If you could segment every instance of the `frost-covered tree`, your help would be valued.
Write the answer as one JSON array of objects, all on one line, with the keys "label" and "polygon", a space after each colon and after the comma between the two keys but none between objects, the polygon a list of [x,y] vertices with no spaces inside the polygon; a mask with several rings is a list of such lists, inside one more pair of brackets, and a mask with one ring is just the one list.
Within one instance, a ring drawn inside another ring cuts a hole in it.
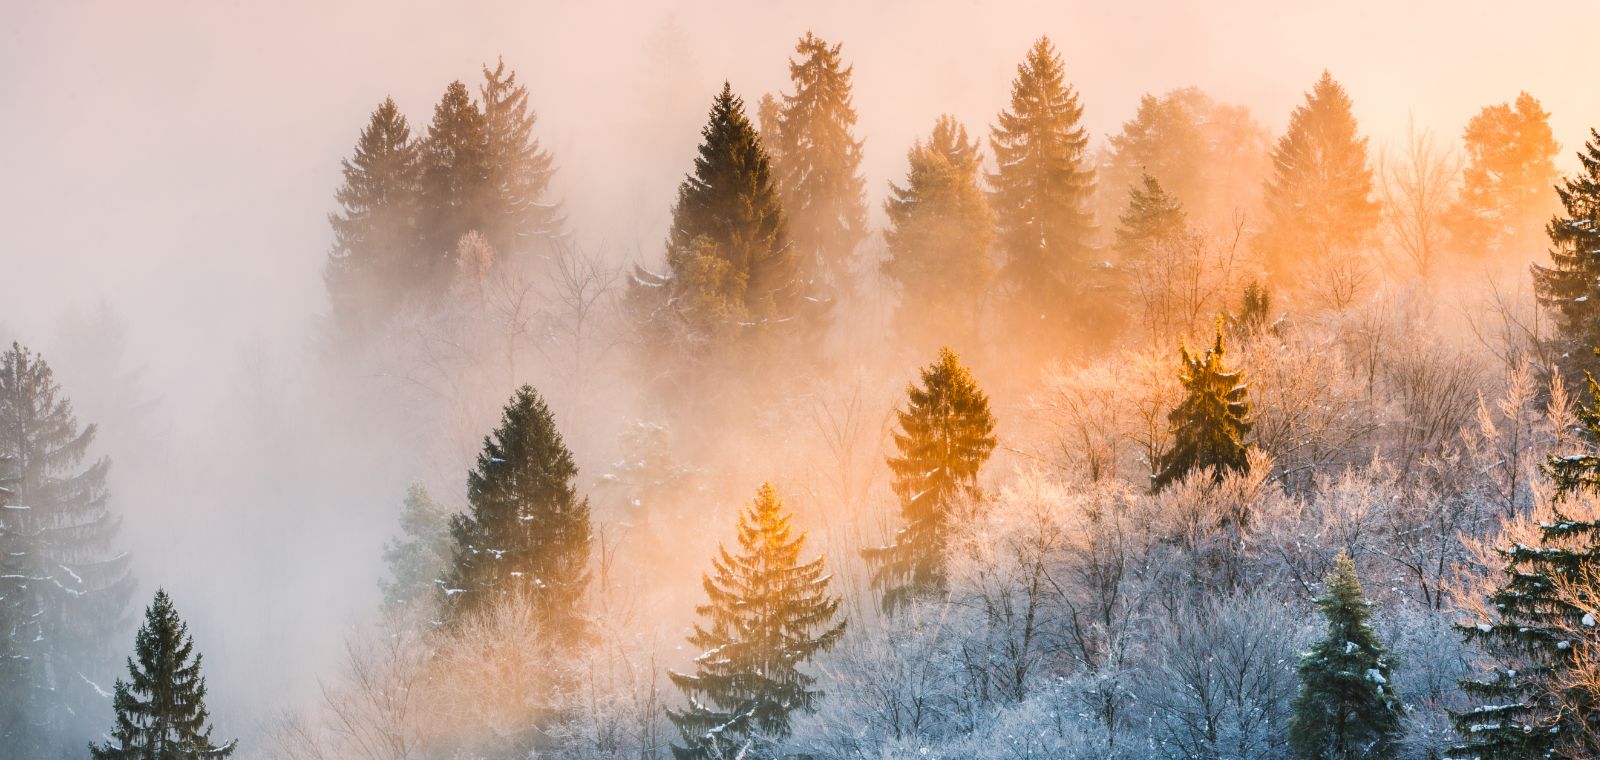
[{"label": "frost-covered tree", "polygon": [[752,503],[739,514],[738,547],[733,553],[720,546],[713,573],[705,576],[703,584],[709,600],[696,611],[704,619],[696,625],[688,643],[702,650],[693,673],[668,672],[671,679],[685,694],[690,702],[683,711],[668,711],[684,743],[671,749],[680,760],[763,756],[763,742],[789,735],[792,713],[812,710],[823,693],[813,688],[817,678],[800,670],[813,656],[834,646],[844,633],[845,622],[836,622],[838,600],[827,593],[829,577],[822,557],[803,563],[804,533],[795,534],[781,500],[771,484],[763,484]]},{"label": "frost-covered tree", "polygon": [[999,284],[1008,300],[1008,324],[1015,340],[1048,349],[1050,338],[1058,336],[1071,314],[1083,312],[1094,219],[1087,205],[1094,186],[1094,171],[1087,154],[1088,134],[1082,123],[1083,108],[1074,89],[1066,81],[1062,60],[1052,43],[1042,36],[1030,49],[1012,84],[1009,108],[999,114],[990,140],[998,170],[988,176],[996,225],[996,242],[1002,261]]},{"label": "frost-covered tree", "polygon": [[392,99],[387,99],[375,110],[360,135],[353,156],[341,162],[344,182],[335,195],[340,209],[329,217],[336,239],[325,264],[324,279],[330,297],[336,344],[361,340],[392,317],[398,306],[415,297],[423,286],[429,269],[418,240],[420,173],[420,153],[407,122]]},{"label": "frost-covered tree", "polygon": [[1370,603],[1364,598],[1352,558],[1342,550],[1327,581],[1326,591],[1316,602],[1327,621],[1327,633],[1302,656],[1299,667],[1300,691],[1294,702],[1294,715],[1289,724],[1290,744],[1298,755],[1309,760],[1352,760],[1360,758],[1392,758],[1398,755],[1404,709],[1391,685],[1393,663],[1389,652],[1370,625]]},{"label": "frost-covered tree", "polygon": [[536,243],[559,234],[563,219],[559,205],[547,199],[549,184],[554,173],[553,158],[540,145],[533,132],[538,117],[529,105],[526,87],[517,82],[515,72],[507,70],[502,59],[493,69],[483,66],[484,82],[480,86],[490,193],[479,230],[496,250],[508,256],[521,256],[528,253]]},{"label": "frost-covered tree", "polygon": [[47,362],[15,342],[0,358],[0,483],[7,491],[0,495],[0,673],[0,744],[21,757],[47,757],[54,753],[57,743],[79,729],[74,720],[100,704],[95,680],[110,675],[112,638],[121,622],[130,587],[127,556],[113,548],[119,521],[107,510],[109,460],[102,459],[83,465],[96,433],[94,424],[80,429],[69,400],[62,396]]},{"label": "frost-covered tree", "polygon": [[964,501],[978,498],[977,476],[995,448],[994,419],[986,396],[954,352],[944,347],[937,361],[921,371],[922,387],[907,385],[908,406],[897,413],[900,430],[892,434],[898,455],[887,460],[893,474],[892,487],[899,500],[903,524],[889,545],[864,550],[863,554],[873,566],[872,586],[883,593],[882,606],[890,612],[919,595],[941,592],[945,587],[945,556],[953,510]]},{"label": "frost-covered tree", "polygon": [[575,642],[585,634],[583,602],[588,583],[591,535],[588,499],[579,497],[572,483],[578,471],[544,400],[528,385],[519,389],[504,410],[500,426],[485,439],[474,469],[468,475],[468,512],[452,517],[449,529],[454,542],[452,566],[443,586],[447,619],[458,621],[465,615],[505,596],[520,596],[533,604],[548,635],[565,642]]},{"label": "frost-covered tree", "polygon": [[1543,221],[1554,203],[1550,191],[1560,177],[1554,161],[1559,149],[1545,111],[1537,99],[1522,91],[1514,102],[1487,106],[1471,118],[1463,132],[1467,161],[1462,173],[1461,195],[1445,222],[1457,245],[1464,251],[1478,255],[1496,254],[1523,255],[1539,244]]},{"label": "frost-covered tree", "polygon": [[1373,198],[1373,177],[1368,163],[1367,138],[1360,136],[1351,101],[1344,89],[1325,71],[1290,118],[1288,129],[1272,151],[1273,173],[1264,190],[1269,220],[1258,241],[1268,267],[1275,277],[1291,277],[1328,262],[1334,255],[1350,253],[1366,243],[1380,221],[1379,205]]},{"label": "frost-covered tree", "polygon": [[1581,165],[1580,173],[1566,180],[1555,190],[1565,211],[1551,219],[1546,229],[1551,243],[1551,265],[1534,264],[1532,268],[1536,295],[1541,305],[1553,312],[1558,333],[1550,340],[1550,353],[1558,358],[1559,367],[1547,369],[1560,372],[1571,388],[1587,372],[1600,370],[1600,362],[1596,362],[1593,348],[1600,345],[1600,131],[1591,130],[1592,138],[1578,155]]},{"label": "frost-covered tree", "polygon": [[883,232],[889,252],[880,266],[884,274],[898,285],[901,299],[895,318],[896,331],[913,345],[950,343],[975,346],[980,304],[994,273],[989,253],[993,222],[986,197],[978,185],[980,147],[952,117],[941,115],[927,141],[918,141],[908,153],[909,169],[904,186],[891,184],[885,207],[890,227]]},{"label": "frost-covered tree", "polygon": [[[778,194],[787,216],[790,238],[800,267],[808,279],[821,279],[837,290],[847,290],[854,249],[866,236],[865,184],[860,173],[862,142],[853,135],[857,115],[851,101],[851,67],[842,64],[840,44],[831,45],[808,31],[794,48],[799,57],[788,62],[794,94],[784,94],[771,131],[777,142],[772,151]],[[763,132],[769,131],[764,119]]]},{"label": "frost-covered tree", "polygon": [[1184,399],[1167,417],[1173,428],[1174,443],[1161,459],[1159,470],[1152,480],[1152,488],[1159,490],[1197,469],[1211,472],[1220,480],[1224,470],[1244,471],[1248,469],[1249,436],[1252,428],[1251,405],[1241,372],[1226,368],[1224,338],[1219,319],[1214,343],[1202,354],[1192,354],[1186,345],[1181,348],[1183,371],[1180,379],[1186,393]]},{"label": "frost-covered tree", "polygon": [[212,740],[208,711],[205,705],[206,685],[201,672],[201,654],[195,651],[193,639],[164,590],[158,590],[135,639],[135,657],[128,660],[129,681],[116,680],[114,695],[115,724],[107,742],[90,746],[94,760],[198,760],[227,758],[236,750],[236,739],[218,744]]},{"label": "frost-covered tree", "polygon": [[435,601],[438,593],[438,584],[450,566],[452,541],[448,511],[432,499],[425,486],[417,482],[408,489],[400,516],[401,536],[385,545],[383,555],[388,568],[388,577],[380,582],[385,609],[400,610]]}]

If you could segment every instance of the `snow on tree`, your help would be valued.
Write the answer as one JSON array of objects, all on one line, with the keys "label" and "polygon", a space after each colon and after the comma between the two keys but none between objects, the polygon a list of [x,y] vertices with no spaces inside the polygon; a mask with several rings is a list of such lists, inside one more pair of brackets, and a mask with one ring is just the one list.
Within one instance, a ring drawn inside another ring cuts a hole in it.
[{"label": "snow on tree", "polygon": [[201,672],[202,655],[194,650],[194,641],[164,590],[158,590],[135,639],[135,658],[128,658],[129,681],[117,680],[114,691],[115,724],[108,741],[90,746],[93,760],[197,760],[226,758],[236,750],[236,739],[219,744],[212,741],[208,710],[205,705],[206,685]]},{"label": "snow on tree", "polygon": [[702,618],[687,641],[702,650],[693,673],[669,672],[669,677],[688,697],[688,707],[668,712],[684,743],[671,747],[677,759],[752,757],[766,741],[788,735],[792,713],[812,710],[823,692],[813,688],[816,678],[799,669],[816,654],[834,646],[844,633],[845,622],[834,622],[839,602],[826,591],[830,579],[821,556],[807,563],[800,560],[806,534],[794,532],[782,501],[770,484],[763,484],[750,504],[739,515],[737,551],[720,547],[711,573],[702,580],[709,601],[696,609]]},{"label": "snow on tree", "polygon": [[417,482],[408,489],[400,516],[401,537],[386,544],[383,555],[388,568],[388,577],[380,582],[385,608],[394,611],[432,603],[438,599],[438,585],[451,562],[451,540],[449,512],[432,499],[425,486]]},{"label": "snow on tree", "polygon": [[47,362],[15,342],[0,358],[0,482],[7,490],[0,498],[0,744],[25,757],[43,757],[52,754],[55,743],[78,729],[74,717],[91,713],[104,697],[95,680],[110,675],[112,638],[121,622],[130,587],[127,555],[113,549],[119,522],[108,511],[107,459],[81,466],[97,434],[94,424],[81,429]]},{"label": "snow on tree", "polygon": [[1222,328],[1219,319],[1214,343],[1201,355],[1192,354],[1186,345],[1180,348],[1183,368],[1180,380],[1186,392],[1185,399],[1167,415],[1173,427],[1173,444],[1162,456],[1159,470],[1152,480],[1152,489],[1159,490],[1180,479],[1193,470],[1209,470],[1220,480],[1224,470],[1244,471],[1248,469],[1249,436],[1252,428],[1251,406],[1241,372],[1229,369],[1224,365],[1225,349]]},{"label": "snow on tree", "polygon": [[980,498],[976,478],[997,444],[988,398],[953,351],[943,348],[937,361],[921,371],[922,387],[907,385],[908,406],[897,414],[900,430],[892,435],[899,454],[887,460],[893,474],[892,487],[899,500],[903,524],[891,544],[862,551],[864,556],[873,566],[872,587],[882,592],[882,607],[890,612],[916,596],[944,591],[946,581],[944,564],[952,514],[963,502]]},{"label": "snow on tree", "polygon": [[1392,657],[1369,623],[1370,603],[1364,598],[1352,558],[1342,549],[1328,578],[1325,593],[1316,600],[1328,624],[1326,634],[1301,656],[1299,668],[1300,691],[1294,702],[1294,715],[1289,724],[1290,745],[1299,756],[1312,760],[1352,760],[1358,758],[1396,758],[1404,709],[1393,689]]},{"label": "snow on tree", "polygon": [[454,542],[452,564],[441,588],[447,621],[456,621],[502,597],[517,596],[532,602],[549,634],[564,642],[575,642],[585,635],[583,602],[588,582],[591,539],[590,513],[587,498],[579,498],[572,482],[578,472],[545,401],[529,386],[521,387],[505,408],[500,425],[484,442],[474,469],[468,474],[468,511],[451,518],[450,532]]},{"label": "snow on tree", "polygon": [[1591,130],[1591,138],[1580,153],[1581,171],[1555,188],[1565,212],[1552,218],[1546,228],[1551,244],[1549,266],[1534,264],[1532,268],[1535,291],[1540,305],[1553,312],[1558,333],[1547,342],[1550,353],[1557,357],[1557,367],[1547,369],[1560,372],[1570,386],[1583,377],[1583,372],[1600,370],[1600,363],[1594,359],[1593,348],[1600,345],[1600,131]]}]

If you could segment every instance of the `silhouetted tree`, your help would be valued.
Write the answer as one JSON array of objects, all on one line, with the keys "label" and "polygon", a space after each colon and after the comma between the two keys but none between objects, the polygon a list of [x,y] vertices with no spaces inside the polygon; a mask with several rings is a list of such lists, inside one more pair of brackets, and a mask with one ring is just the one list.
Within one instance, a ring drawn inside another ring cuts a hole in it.
[{"label": "silhouetted tree", "polygon": [[1592,138],[1579,155],[1581,170],[1556,189],[1565,214],[1553,216],[1546,228],[1551,244],[1549,266],[1534,264],[1532,268],[1535,290],[1540,305],[1554,312],[1557,330],[1550,340],[1550,353],[1558,358],[1559,367],[1549,369],[1560,372],[1571,386],[1582,379],[1584,372],[1600,369],[1591,349],[1600,345],[1600,132],[1591,130]]},{"label": "silhouetted tree", "polygon": [[1152,484],[1154,490],[1159,490],[1196,469],[1209,470],[1220,480],[1226,470],[1244,471],[1248,469],[1248,439],[1252,426],[1247,388],[1239,371],[1230,370],[1224,365],[1225,349],[1220,319],[1214,343],[1203,355],[1192,354],[1186,345],[1181,348],[1183,373],[1180,377],[1186,397],[1168,416],[1174,435],[1173,445],[1162,458]]}]

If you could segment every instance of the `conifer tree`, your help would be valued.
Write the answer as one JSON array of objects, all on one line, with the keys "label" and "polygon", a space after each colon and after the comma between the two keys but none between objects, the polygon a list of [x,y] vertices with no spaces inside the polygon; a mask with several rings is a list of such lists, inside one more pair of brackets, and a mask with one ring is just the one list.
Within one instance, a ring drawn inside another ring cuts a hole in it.
[{"label": "conifer tree", "polygon": [[1173,427],[1174,440],[1171,449],[1162,457],[1152,483],[1153,490],[1160,490],[1196,469],[1209,470],[1220,480],[1226,470],[1244,471],[1248,469],[1248,437],[1252,428],[1247,388],[1239,371],[1230,370],[1224,365],[1225,351],[1221,320],[1219,320],[1214,344],[1201,355],[1192,354],[1186,345],[1181,348],[1183,371],[1180,379],[1186,394],[1184,400],[1167,416]]},{"label": "conifer tree", "polygon": [[421,257],[418,236],[418,197],[420,177],[419,145],[413,140],[408,123],[392,99],[385,99],[371,116],[356,145],[354,156],[341,162],[344,182],[335,194],[340,210],[329,217],[336,239],[325,266],[324,279],[332,302],[334,325],[340,343],[365,338],[391,316],[397,306],[422,288],[428,265]]},{"label": "conifer tree", "polygon": [[1403,706],[1391,688],[1393,662],[1387,650],[1369,624],[1370,605],[1363,596],[1352,558],[1342,550],[1328,579],[1325,593],[1316,601],[1328,623],[1327,633],[1302,656],[1298,670],[1301,685],[1289,726],[1290,745],[1298,755],[1309,760],[1354,760],[1360,758],[1390,758],[1398,756]]},{"label": "conifer tree", "polygon": [[437,585],[450,565],[452,541],[448,511],[435,502],[422,484],[418,483],[408,489],[400,516],[402,537],[385,545],[383,555],[388,567],[389,577],[380,583],[386,609],[397,610],[434,600],[437,595]]},{"label": "conifer tree", "polygon": [[[1600,543],[1600,522],[1570,519],[1561,512],[1561,502],[1577,492],[1600,493],[1600,458],[1592,453],[1594,443],[1600,442],[1600,408],[1592,404],[1578,410],[1591,453],[1549,456],[1541,469],[1556,484],[1552,518],[1538,522],[1539,541],[1530,546],[1518,541],[1495,549],[1505,561],[1503,582],[1487,597],[1490,618],[1456,624],[1461,634],[1497,660],[1491,678],[1462,682],[1463,689],[1482,704],[1453,716],[1460,742],[1446,753],[1451,758],[1552,758],[1558,749],[1566,749],[1591,726],[1600,725],[1600,706],[1590,702],[1582,690],[1563,687],[1564,676],[1577,666],[1581,648],[1572,646],[1570,631],[1592,628],[1595,619],[1560,591],[1557,582],[1577,588],[1589,588],[1600,575],[1600,558],[1594,550]],[[1591,376],[1587,381],[1592,400],[1600,400],[1600,387]],[[1593,589],[1591,599],[1600,598],[1600,589]],[[1582,752],[1562,756],[1586,756]]]},{"label": "conifer tree", "polygon": [[121,622],[130,587],[126,555],[113,549],[118,523],[108,510],[107,459],[83,464],[97,433],[94,425],[80,429],[69,401],[63,397],[47,362],[15,342],[0,358],[0,482],[8,491],[0,500],[0,654],[0,745],[21,757],[47,757],[55,753],[56,743],[71,734],[73,715],[87,714],[97,702],[95,680],[111,674],[111,637]]},{"label": "conifer tree", "polygon": [[908,153],[909,169],[904,186],[890,184],[891,197],[884,203],[890,226],[884,233],[889,253],[881,265],[883,273],[899,285],[901,300],[895,321],[898,332],[913,345],[948,343],[976,345],[980,302],[994,274],[988,251],[994,222],[985,196],[977,182],[981,159],[979,146],[951,116],[940,116],[927,142],[918,141]]},{"label": "conifer tree", "polygon": [[696,608],[703,621],[696,623],[688,643],[703,650],[692,674],[669,672],[670,679],[688,696],[688,709],[668,712],[684,743],[671,749],[678,760],[764,756],[760,743],[789,734],[791,715],[798,710],[810,711],[823,693],[813,688],[816,678],[799,669],[816,654],[832,647],[841,638],[846,623],[836,622],[838,599],[827,594],[829,578],[822,557],[802,563],[805,534],[795,534],[780,497],[770,484],[763,484],[752,503],[740,513],[736,552],[720,546],[713,573],[703,578],[708,602]]},{"label": "conifer tree", "polygon": [[1159,246],[1179,238],[1187,232],[1186,213],[1178,199],[1167,193],[1155,177],[1147,174],[1142,177],[1140,184],[1130,189],[1128,204],[1120,219],[1116,232],[1117,250],[1126,262],[1148,260]]},{"label": "conifer tree", "polygon": [[1592,138],[1579,155],[1582,170],[1555,189],[1565,212],[1552,218],[1546,228],[1551,244],[1549,266],[1535,264],[1532,268],[1535,291],[1539,304],[1555,313],[1556,333],[1546,346],[1549,354],[1555,356],[1558,366],[1548,369],[1560,372],[1570,385],[1583,378],[1585,372],[1600,370],[1591,349],[1600,345],[1600,132],[1591,129]]},{"label": "conifer tree", "polygon": [[1009,299],[1008,323],[1019,342],[1036,344],[1056,335],[1074,309],[1084,309],[1084,285],[1090,262],[1093,219],[1087,205],[1093,190],[1094,174],[1087,155],[1088,135],[1082,124],[1083,109],[1076,93],[1066,81],[1062,61],[1051,42],[1042,36],[1030,49],[1013,82],[1009,109],[1000,113],[990,139],[998,170],[989,176],[997,231],[996,242],[1002,258],[999,283]]},{"label": "conifer tree", "polygon": [[490,191],[480,231],[496,250],[507,256],[523,256],[539,241],[558,235],[563,221],[558,204],[546,200],[549,184],[554,173],[553,158],[540,145],[533,132],[538,115],[529,107],[526,86],[517,83],[515,72],[507,70],[502,60],[493,68],[483,67],[484,82],[480,90],[484,122]]},{"label": "conifer tree", "polygon": [[459,239],[469,231],[483,231],[488,225],[494,194],[495,167],[489,144],[489,123],[463,82],[451,82],[437,106],[421,149],[421,176],[420,195],[422,207],[425,281],[432,295],[441,294],[449,284],[454,262],[453,258]]},{"label": "conifer tree", "polygon": [[1379,206],[1372,196],[1373,180],[1368,163],[1367,138],[1360,136],[1351,101],[1345,91],[1326,71],[1291,116],[1288,128],[1272,152],[1273,173],[1264,190],[1269,219],[1259,241],[1269,269],[1277,277],[1293,277],[1305,266],[1324,261],[1332,254],[1354,250],[1367,241],[1379,222]]},{"label": "conifer tree", "polygon": [[952,350],[943,348],[937,361],[921,371],[922,387],[908,385],[908,408],[897,413],[900,430],[892,435],[899,455],[887,460],[893,474],[892,487],[899,500],[903,525],[892,544],[862,552],[873,565],[872,586],[883,593],[882,607],[891,612],[917,596],[941,592],[945,587],[944,564],[952,511],[963,501],[981,497],[975,480],[997,444],[988,399]]},{"label": "conifer tree", "polygon": [[726,83],[713,104],[693,172],[680,186],[667,245],[667,273],[661,276],[638,268],[630,295],[650,337],[689,346],[721,345],[742,335],[754,335],[780,328],[797,314],[803,294],[797,280],[795,258],[788,240],[785,215],[775,191],[770,163],[740,100]]},{"label": "conifer tree", "polygon": [[1460,197],[1447,218],[1447,225],[1458,247],[1474,255],[1520,254],[1540,244],[1544,219],[1555,203],[1550,191],[1560,177],[1554,161],[1559,149],[1545,112],[1537,99],[1523,91],[1512,105],[1505,103],[1485,107],[1469,121],[1462,135],[1468,159],[1463,170]]},{"label": "conifer tree", "polygon": [[789,66],[794,93],[785,95],[776,116],[772,157],[779,197],[787,216],[789,235],[801,271],[807,279],[824,281],[835,290],[846,289],[853,252],[866,235],[865,185],[860,173],[862,143],[852,135],[857,116],[851,101],[851,75],[853,68],[842,64],[839,44],[830,45],[809,31],[795,46],[799,59],[790,59]]},{"label": "conifer tree", "polygon": [[116,722],[107,742],[89,747],[94,760],[197,760],[226,758],[236,750],[236,740],[218,744],[212,741],[208,710],[205,705],[206,685],[201,670],[202,657],[164,590],[158,590],[135,640],[135,658],[128,658],[129,681],[116,680],[113,701]]},{"label": "conifer tree", "polygon": [[591,535],[588,499],[578,498],[572,482],[578,472],[544,400],[529,386],[521,387],[505,408],[500,425],[485,441],[474,470],[468,474],[468,512],[452,517],[450,529],[454,544],[452,566],[444,585],[446,620],[457,620],[503,596],[518,595],[531,601],[554,636],[565,643],[577,642],[585,633],[582,604],[587,585]]}]

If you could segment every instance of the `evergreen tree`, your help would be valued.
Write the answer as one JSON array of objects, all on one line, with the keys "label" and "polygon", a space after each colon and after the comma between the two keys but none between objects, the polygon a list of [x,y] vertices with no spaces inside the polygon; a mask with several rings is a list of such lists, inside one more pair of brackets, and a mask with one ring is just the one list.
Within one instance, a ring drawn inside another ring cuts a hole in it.
[{"label": "evergreen tree", "polygon": [[1351,251],[1366,243],[1379,222],[1379,206],[1372,196],[1373,182],[1367,154],[1367,138],[1360,136],[1350,100],[1345,91],[1326,71],[1291,115],[1287,133],[1279,140],[1272,153],[1273,173],[1265,189],[1268,220],[1259,242],[1270,271],[1278,278],[1297,275],[1303,266],[1323,262],[1332,254]]},{"label": "evergreen tree", "polygon": [[0,483],[9,491],[0,501],[0,655],[0,744],[21,758],[53,756],[59,742],[78,729],[73,716],[90,714],[99,701],[94,680],[110,673],[112,636],[121,622],[130,587],[126,555],[112,549],[118,524],[107,509],[107,459],[82,466],[97,431],[92,424],[80,430],[69,401],[62,396],[48,363],[16,343],[0,357]]},{"label": "evergreen tree", "polygon": [[1240,372],[1227,369],[1224,364],[1225,350],[1220,319],[1214,344],[1201,355],[1193,355],[1185,344],[1180,350],[1184,371],[1180,378],[1186,393],[1184,400],[1167,415],[1174,434],[1173,446],[1162,458],[1152,484],[1154,490],[1160,490],[1196,469],[1211,470],[1219,480],[1227,469],[1242,471],[1248,470],[1248,439],[1252,426],[1247,388]]},{"label": "evergreen tree", "polygon": [[943,348],[938,361],[921,371],[922,387],[908,385],[908,408],[897,413],[900,430],[892,435],[899,455],[887,460],[893,474],[892,487],[899,500],[903,525],[892,544],[862,552],[873,565],[872,587],[883,592],[882,607],[890,612],[919,595],[941,592],[945,587],[944,564],[952,511],[964,500],[975,500],[981,496],[975,480],[997,444],[988,399],[951,349]]},{"label": "evergreen tree", "polygon": [[1116,247],[1125,262],[1149,260],[1159,247],[1182,237],[1187,233],[1187,220],[1182,204],[1174,197],[1166,192],[1154,176],[1145,174],[1138,186],[1130,188],[1128,204],[1120,218],[1116,234]]},{"label": "evergreen tree", "polygon": [[136,658],[128,658],[129,681],[117,680],[114,692],[115,725],[108,742],[89,747],[94,760],[197,760],[229,757],[236,748],[236,740],[220,744],[213,743],[205,701],[206,683],[200,673],[202,656],[194,650],[193,639],[164,590],[158,590],[135,640]]},{"label": "evergreen tree", "polygon": [[1591,130],[1592,138],[1579,155],[1581,170],[1578,175],[1567,179],[1555,190],[1566,213],[1553,217],[1545,229],[1552,244],[1550,266],[1535,264],[1532,268],[1535,290],[1540,305],[1555,312],[1556,333],[1546,346],[1559,365],[1548,369],[1560,372],[1572,384],[1582,379],[1584,372],[1600,370],[1590,349],[1600,345],[1600,132]]},{"label": "evergreen tree", "polygon": [[1257,334],[1267,327],[1271,315],[1272,299],[1270,290],[1255,280],[1247,283],[1241,296],[1239,314],[1230,319],[1230,326],[1237,335],[1246,336]]},{"label": "evergreen tree", "polygon": [[502,596],[520,595],[532,601],[554,638],[571,643],[585,635],[582,604],[587,584],[591,534],[588,499],[579,499],[572,484],[577,471],[546,403],[530,386],[522,386],[505,409],[500,425],[485,441],[474,470],[468,474],[468,512],[452,516],[450,530],[454,542],[452,566],[444,585],[446,620],[457,620]]},{"label": "evergreen tree", "polygon": [[1390,687],[1393,663],[1390,655],[1369,624],[1370,604],[1364,599],[1351,557],[1342,550],[1327,581],[1326,592],[1316,601],[1328,623],[1327,633],[1302,658],[1298,669],[1301,686],[1289,727],[1290,744],[1296,753],[1307,760],[1353,760],[1359,758],[1390,758],[1398,756],[1403,706]]},{"label": "evergreen tree", "polygon": [[[1600,493],[1600,457],[1590,454],[1549,456],[1541,469],[1556,485],[1552,519],[1538,522],[1539,541],[1531,546],[1518,542],[1495,549],[1505,561],[1505,580],[1487,598],[1492,617],[1456,625],[1465,638],[1493,656],[1497,663],[1489,679],[1462,682],[1462,687],[1483,704],[1453,716],[1461,742],[1447,752],[1448,757],[1527,759],[1553,757],[1558,749],[1567,749],[1592,726],[1600,724],[1600,705],[1593,704],[1582,690],[1562,687],[1563,676],[1579,665],[1580,647],[1573,647],[1568,631],[1592,627],[1594,619],[1558,589],[1557,580],[1577,588],[1589,588],[1600,575],[1600,522],[1572,520],[1561,513],[1560,503],[1577,492]],[[1580,419],[1591,446],[1600,439],[1600,411],[1593,405],[1580,409]],[[1587,382],[1592,399],[1600,400],[1600,388],[1590,376]],[[1585,751],[1561,756],[1589,756],[1596,748]],[[1589,601],[1600,597],[1598,588]]]},{"label": "evergreen tree", "polygon": [[1545,112],[1537,99],[1523,91],[1513,105],[1504,103],[1485,107],[1467,123],[1463,136],[1467,157],[1460,196],[1446,223],[1459,248],[1475,255],[1519,253],[1538,245],[1544,220],[1554,203],[1550,191],[1560,177],[1554,161],[1559,149]]},{"label": "evergreen tree", "polygon": [[424,282],[430,294],[437,295],[447,289],[454,266],[454,252],[461,237],[470,231],[482,231],[489,226],[494,198],[495,162],[489,144],[489,123],[463,83],[457,80],[451,83],[435,109],[421,152],[421,178],[420,193],[424,226],[422,233]]},{"label": "evergreen tree", "polygon": [[335,338],[342,344],[367,337],[393,314],[397,306],[424,286],[428,266],[418,242],[418,197],[420,177],[419,145],[413,141],[409,126],[392,99],[386,99],[372,114],[357,143],[353,157],[341,162],[344,183],[335,194],[340,210],[329,217],[336,240],[325,265],[324,278],[332,304]]},{"label": "evergreen tree", "polygon": [[509,256],[525,255],[536,242],[558,236],[563,220],[558,205],[546,200],[549,183],[554,173],[553,158],[541,146],[532,133],[538,116],[529,106],[526,87],[517,83],[515,73],[506,69],[503,61],[498,61],[495,69],[483,68],[484,82],[480,89],[488,161],[489,207],[484,210],[482,232],[496,251]]},{"label": "evergreen tree", "polygon": [[410,486],[400,516],[401,538],[385,545],[383,554],[390,576],[380,583],[386,609],[398,610],[434,600],[437,595],[437,586],[450,566],[451,556],[451,538],[449,512],[434,501],[421,483]]},{"label": "evergreen tree", "polygon": [[993,221],[986,198],[977,182],[981,158],[977,142],[969,139],[965,129],[950,116],[940,116],[927,142],[918,141],[908,153],[909,170],[904,186],[890,184],[891,196],[884,205],[890,224],[884,234],[888,249],[881,271],[899,286],[901,299],[895,322],[899,334],[914,346],[944,342],[975,346],[980,303],[994,274],[988,253]]},{"label": "evergreen tree", "polygon": [[713,104],[693,172],[680,186],[667,245],[667,274],[657,275],[638,268],[630,295],[650,337],[689,346],[722,345],[736,337],[763,333],[785,324],[797,314],[802,297],[793,252],[787,237],[785,216],[775,190],[768,158],[744,111],[743,104],[726,83]]},{"label": "evergreen tree", "polygon": [[1000,114],[990,140],[999,170],[988,177],[992,188],[991,205],[997,221],[997,244],[1003,260],[999,282],[1009,299],[1009,324],[1017,341],[1042,345],[1059,331],[1073,309],[1083,310],[1094,220],[1086,205],[1093,190],[1094,174],[1087,157],[1088,135],[1082,124],[1083,109],[1076,93],[1066,81],[1061,59],[1049,39],[1041,37],[1031,48],[1012,85],[1010,108]]},{"label": "evergreen tree", "polygon": [[711,575],[704,576],[703,585],[709,600],[696,608],[703,621],[696,624],[688,643],[703,650],[693,674],[669,672],[670,679],[688,696],[688,709],[668,712],[684,743],[671,749],[678,760],[765,756],[758,743],[789,734],[791,713],[811,710],[823,693],[812,688],[816,679],[799,669],[817,653],[831,648],[841,638],[846,623],[835,621],[839,601],[827,593],[829,579],[822,557],[802,563],[805,533],[795,534],[780,498],[770,484],[763,484],[752,503],[740,513],[737,552],[720,547]]},{"label": "evergreen tree", "polygon": [[[798,263],[808,279],[823,280],[837,290],[845,289],[854,250],[866,235],[865,185],[860,173],[862,143],[852,135],[857,116],[851,101],[851,68],[842,64],[839,44],[830,45],[809,32],[795,45],[799,60],[791,59],[788,66],[795,93],[785,95],[776,116],[772,157],[779,197],[787,216],[789,233]],[[763,120],[763,139],[768,138],[766,124]]]}]

